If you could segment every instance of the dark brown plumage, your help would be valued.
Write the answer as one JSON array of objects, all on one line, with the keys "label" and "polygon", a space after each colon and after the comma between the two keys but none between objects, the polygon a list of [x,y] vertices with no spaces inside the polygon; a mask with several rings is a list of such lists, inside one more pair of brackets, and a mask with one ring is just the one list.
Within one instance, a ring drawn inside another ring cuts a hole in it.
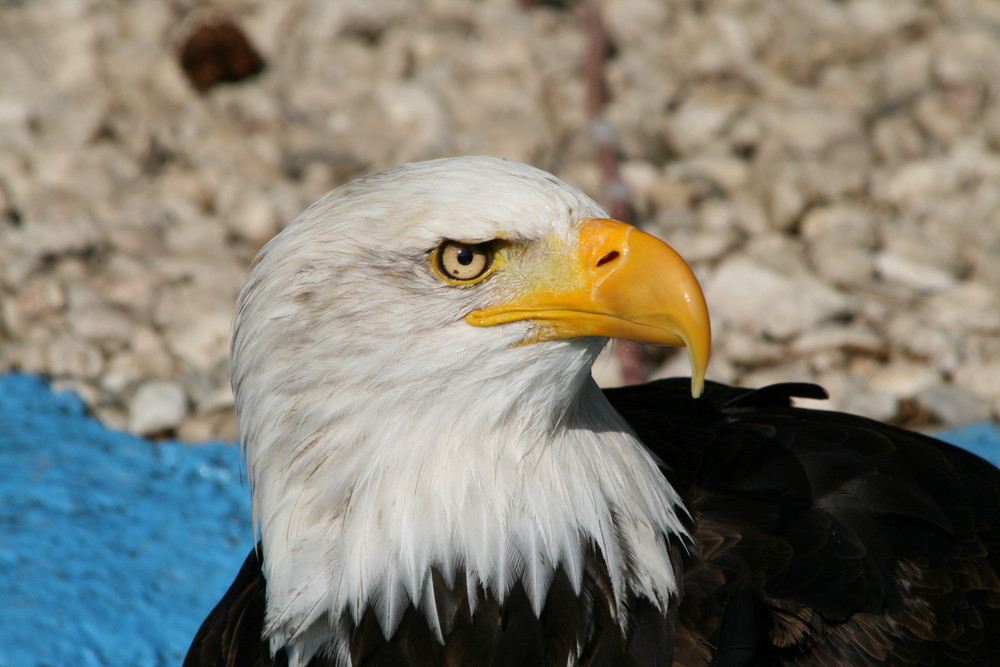
[{"label": "dark brown plumage", "polygon": [[[460,578],[450,589],[442,576],[435,577],[445,641],[438,643],[423,614],[408,610],[394,636],[384,638],[377,622],[367,615],[352,632],[351,655],[356,665],[565,665],[571,644],[585,645],[579,665],[987,665],[1000,661],[1000,471],[978,457],[934,439],[855,416],[790,407],[792,397],[822,397],[824,392],[814,385],[784,384],[751,391],[709,383],[702,399],[691,399],[686,378],[606,391],[607,397],[664,465],[664,472],[689,509],[693,544],[673,546],[682,590],[667,619],[645,602],[629,600],[629,630],[624,635],[607,612],[608,578],[600,554],[590,551],[580,597],[560,570],[537,619],[522,590],[515,590],[501,608],[482,589],[473,615]],[[203,624],[184,663],[186,667],[287,664],[281,651],[273,661],[261,637],[266,589],[256,552],[252,552],[229,592]],[[320,654],[309,665],[334,664]]]}]

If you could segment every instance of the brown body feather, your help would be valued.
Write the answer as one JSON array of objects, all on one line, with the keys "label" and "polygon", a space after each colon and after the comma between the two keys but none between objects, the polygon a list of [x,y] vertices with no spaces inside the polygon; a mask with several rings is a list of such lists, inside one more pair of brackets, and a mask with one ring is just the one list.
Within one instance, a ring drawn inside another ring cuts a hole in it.
[{"label": "brown body feather", "polygon": [[[372,613],[347,628],[353,664],[379,666],[565,665],[581,646],[580,665],[987,665],[1000,660],[1000,471],[978,457],[934,439],[853,416],[791,408],[791,396],[822,396],[822,390],[812,385],[778,385],[754,391],[709,384],[703,399],[691,400],[686,379],[607,391],[606,395],[665,466],[665,473],[690,510],[693,544],[672,547],[682,591],[666,619],[643,599],[628,599],[629,620],[624,632],[609,612],[610,583],[601,554],[588,549],[583,589],[577,596],[564,572],[558,572],[539,617],[518,585],[499,606],[487,590],[476,589],[475,614],[460,575],[450,587],[440,575],[433,579],[444,641],[440,642],[421,611],[408,609],[394,635],[386,639]],[[262,637],[266,588],[256,551],[251,553],[232,587],[198,631],[184,667],[285,665],[283,650],[273,660]],[[320,652],[309,665],[317,667],[334,663]]]}]

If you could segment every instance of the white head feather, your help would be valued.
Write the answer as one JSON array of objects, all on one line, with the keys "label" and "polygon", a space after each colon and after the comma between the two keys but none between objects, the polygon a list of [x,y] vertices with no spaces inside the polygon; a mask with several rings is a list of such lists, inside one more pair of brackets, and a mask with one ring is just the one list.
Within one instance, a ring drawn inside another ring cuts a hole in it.
[{"label": "white head feather", "polygon": [[463,568],[470,587],[480,584],[499,599],[520,579],[539,613],[559,564],[579,586],[585,546],[597,545],[606,560],[617,595],[616,614],[628,589],[662,606],[677,592],[664,535],[684,533],[675,513],[679,501],[652,459],[590,379],[590,367],[606,339],[586,338],[522,345],[531,323],[474,328],[463,319],[468,312],[489,305],[511,287],[492,279],[470,288],[446,284],[431,269],[427,256],[442,240],[484,241],[496,238],[575,240],[579,221],[605,214],[590,198],[546,173],[525,165],[489,158],[460,158],[405,165],[352,182],[324,196],[262,250],[239,298],[233,346],[233,377],[239,425],[252,487],[254,512],[261,531],[268,593],[266,634],[274,647],[289,646],[292,665],[303,664],[333,636],[345,614],[356,621],[370,605],[388,636],[409,603],[418,606],[439,633],[429,578],[432,567],[448,576]]}]

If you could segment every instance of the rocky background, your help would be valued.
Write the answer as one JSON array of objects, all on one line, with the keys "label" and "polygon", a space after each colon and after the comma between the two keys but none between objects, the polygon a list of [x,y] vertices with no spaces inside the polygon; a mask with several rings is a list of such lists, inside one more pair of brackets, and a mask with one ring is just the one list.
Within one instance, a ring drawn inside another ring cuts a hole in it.
[{"label": "rocky background", "polygon": [[[0,0],[0,369],[43,372],[78,392],[105,424],[147,435],[175,435],[193,441],[235,438],[227,358],[232,306],[249,262],[262,244],[322,193],[353,177],[400,162],[461,154],[492,154],[536,164],[606,201],[616,195],[631,205],[634,222],[666,239],[691,262],[707,292],[717,341],[709,379],[747,385],[790,380],[818,380],[833,394],[827,405],[913,426],[951,425],[1000,418],[1000,3],[993,0],[623,0],[556,2],[501,0],[217,0]],[[650,376],[687,373],[684,355],[645,352]],[[607,383],[622,374],[612,354],[597,369]],[[627,187],[627,197],[613,187],[616,171]]]}]

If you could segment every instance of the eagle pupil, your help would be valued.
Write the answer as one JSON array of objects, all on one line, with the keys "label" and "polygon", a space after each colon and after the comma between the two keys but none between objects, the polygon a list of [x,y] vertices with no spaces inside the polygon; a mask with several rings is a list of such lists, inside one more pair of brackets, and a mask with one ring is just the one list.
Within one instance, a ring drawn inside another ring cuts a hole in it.
[{"label": "eagle pupil", "polygon": [[459,250],[457,257],[458,262],[462,265],[466,266],[470,265],[474,259],[474,255],[473,250],[467,247],[464,247]]}]

